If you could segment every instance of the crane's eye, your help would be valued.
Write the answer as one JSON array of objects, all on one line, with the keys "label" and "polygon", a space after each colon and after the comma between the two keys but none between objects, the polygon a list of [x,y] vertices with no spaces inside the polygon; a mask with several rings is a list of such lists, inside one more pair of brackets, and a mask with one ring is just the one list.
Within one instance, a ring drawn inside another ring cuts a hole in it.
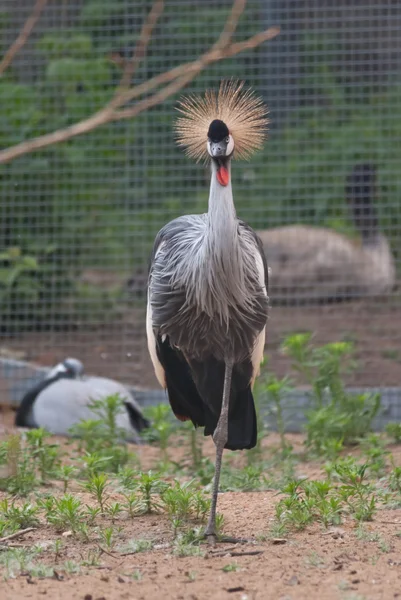
[{"label": "crane's eye", "polygon": [[230,140],[230,138],[228,137],[225,138],[225,143],[228,144]]}]

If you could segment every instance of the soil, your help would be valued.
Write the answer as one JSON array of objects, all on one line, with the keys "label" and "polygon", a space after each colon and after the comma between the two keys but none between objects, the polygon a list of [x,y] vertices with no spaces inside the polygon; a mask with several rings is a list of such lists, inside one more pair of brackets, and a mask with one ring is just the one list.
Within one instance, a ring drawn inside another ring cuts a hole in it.
[{"label": "soil", "polygon": [[[161,597],[166,600],[388,600],[401,597],[401,510],[379,510],[373,522],[364,525],[367,532],[381,535],[380,542],[357,538],[355,521],[348,518],[341,526],[324,530],[320,525],[311,525],[305,531],[291,534],[287,540],[264,539],[274,518],[274,508],[279,498],[277,491],[227,493],[220,494],[218,509],[225,516],[224,534],[249,538],[247,544],[222,544],[207,550],[205,556],[175,557],[171,549],[171,529],[164,514],[155,514],[129,519],[123,516],[118,518],[115,525],[121,527],[120,540],[139,539],[156,539],[156,546],[150,551],[124,556],[114,550],[103,552],[97,566],[83,567],[80,574],[67,574],[61,570],[65,560],[81,561],[92,551],[100,549],[93,543],[83,543],[71,537],[62,537],[63,547],[58,558],[60,569],[54,578],[42,578],[23,575],[0,582],[0,596],[2,600],[53,598],[59,600],[148,600]],[[36,543],[46,544],[61,536],[48,526],[44,525],[15,541],[28,546]],[[160,457],[158,448],[144,446],[139,449],[142,468],[150,468]],[[299,464],[297,475],[319,477],[319,465],[311,463]],[[88,504],[93,501],[77,484],[72,483],[72,493]],[[170,460],[181,461],[185,452],[181,447],[171,447],[169,453]],[[10,430],[11,415],[2,413],[2,436]],[[401,465],[401,448],[392,448],[395,464]],[[54,565],[54,552],[46,552],[40,560]],[[302,442],[301,436],[291,435],[287,437],[296,449]],[[49,490],[54,496],[61,493],[60,482],[53,482]],[[213,445],[206,439],[204,447],[204,454],[213,456]],[[267,438],[266,444],[278,444],[274,434]],[[65,439],[54,439],[65,447]],[[112,498],[115,502],[120,497],[113,493]],[[236,460],[242,453],[235,453]],[[111,525],[105,518],[105,526]]]},{"label": "soil", "polygon": [[[314,333],[316,343],[326,343],[336,341],[351,341],[355,344],[356,370],[348,378],[348,384],[359,386],[399,386],[401,382],[401,304],[399,296],[313,306],[272,307],[268,327],[266,352],[269,357],[268,368],[280,376],[290,373],[289,360],[280,354],[279,347],[284,337],[292,333],[310,331]],[[108,376],[136,386],[154,388],[158,387],[149,358],[145,335],[145,315],[143,310],[133,309],[127,311],[118,323],[112,325],[95,323],[90,328],[86,325],[70,331],[25,334],[12,338],[2,338],[0,350],[0,356],[13,356],[42,365],[49,366],[71,355],[83,361],[87,373]]]}]

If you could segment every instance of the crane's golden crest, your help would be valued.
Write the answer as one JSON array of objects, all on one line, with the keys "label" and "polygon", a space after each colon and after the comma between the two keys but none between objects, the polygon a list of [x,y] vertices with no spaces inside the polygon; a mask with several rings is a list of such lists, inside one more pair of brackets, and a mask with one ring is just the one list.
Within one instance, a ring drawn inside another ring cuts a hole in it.
[{"label": "crane's golden crest", "polygon": [[177,119],[174,126],[176,133],[178,145],[185,147],[187,155],[199,161],[209,159],[207,148],[207,136],[210,123],[216,119],[223,121],[227,126],[234,141],[234,157],[240,159],[248,159],[253,152],[261,148],[266,137],[268,120],[267,118],[268,110],[262,99],[255,95],[251,89],[244,89],[244,82],[232,81],[223,81],[217,93],[213,90],[208,90],[203,97],[194,95],[180,100],[178,110],[183,116]]}]

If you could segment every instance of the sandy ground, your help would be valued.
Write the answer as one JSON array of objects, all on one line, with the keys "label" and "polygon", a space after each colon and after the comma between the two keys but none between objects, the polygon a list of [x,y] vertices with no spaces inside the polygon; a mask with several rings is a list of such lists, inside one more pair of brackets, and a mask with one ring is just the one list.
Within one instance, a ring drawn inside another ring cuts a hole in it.
[{"label": "sandy ground", "polygon": [[[171,529],[164,514],[153,514],[130,519],[123,515],[117,518],[115,527],[120,527],[119,541],[146,539],[154,541],[155,546],[152,550],[125,556],[115,550],[101,553],[97,566],[82,566],[80,574],[68,574],[63,571],[65,561],[83,561],[93,552],[99,552],[99,544],[93,542],[85,543],[70,537],[63,538],[63,546],[58,557],[46,552],[39,560],[55,566],[57,576],[45,579],[23,575],[0,582],[0,599],[7,600],[50,598],[56,600],[145,600],[162,598],[168,600],[386,600],[401,597],[401,510],[379,510],[373,522],[364,525],[366,534],[361,540],[357,535],[356,522],[348,516],[341,526],[327,530],[315,523],[302,532],[291,533],[286,540],[270,539],[269,529],[274,519],[274,508],[279,498],[275,490],[257,492],[228,492],[220,494],[218,509],[225,517],[225,534],[249,538],[247,544],[221,544],[214,548],[204,547],[205,555],[179,558],[173,555]],[[50,526],[45,525],[17,540],[28,546],[38,542],[47,543],[61,537]],[[142,446],[139,452],[142,468],[149,469],[161,457],[156,447]],[[298,474],[314,478],[319,476],[319,464],[303,463],[297,467]],[[84,502],[93,503],[89,495],[73,481],[71,491]],[[185,458],[185,448],[170,449],[170,459],[179,461]],[[9,429],[12,417],[8,413],[2,416],[3,437]],[[395,463],[401,465],[401,447],[392,447]],[[204,455],[213,456],[213,445],[207,440],[204,447]],[[296,449],[302,442],[301,436],[291,435],[289,439]],[[53,494],[61,493],[61,482],[54,482],[49,490]],[[277,445],[277,437],[273,434],[266,439],[269,445]],[[110,526],[110,520],[104,517],[104,527]],[[120,498],[117,492],[110,498],[115,501]],[[65,448],[65,440],[54,438]]]}]

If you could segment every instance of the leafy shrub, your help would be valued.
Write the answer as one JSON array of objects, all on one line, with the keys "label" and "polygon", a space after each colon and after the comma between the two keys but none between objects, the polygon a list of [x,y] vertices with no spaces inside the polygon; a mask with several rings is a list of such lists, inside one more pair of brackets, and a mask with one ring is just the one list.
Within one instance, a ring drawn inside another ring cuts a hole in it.
[{"label": "leafy shrub", "polygon": [[308,446],[319,453],[324,453],[329,440],[340,441],[345,444],[352,444],[371,431],[372,423],[380,408],[381,399],[379,394],[351,394],[346,391],[342,376],[345,369],[345,363],[349,369],[352,344],[343,342],[332,343],[319,347],[314,347],[311,343],[311,334],[297,334],[286,338],[282,347],[283,352],[292,358],[294,368],[312,388],[311,399],[314,405],[312,409],[307,412],[307,420],[306,429]]}]

